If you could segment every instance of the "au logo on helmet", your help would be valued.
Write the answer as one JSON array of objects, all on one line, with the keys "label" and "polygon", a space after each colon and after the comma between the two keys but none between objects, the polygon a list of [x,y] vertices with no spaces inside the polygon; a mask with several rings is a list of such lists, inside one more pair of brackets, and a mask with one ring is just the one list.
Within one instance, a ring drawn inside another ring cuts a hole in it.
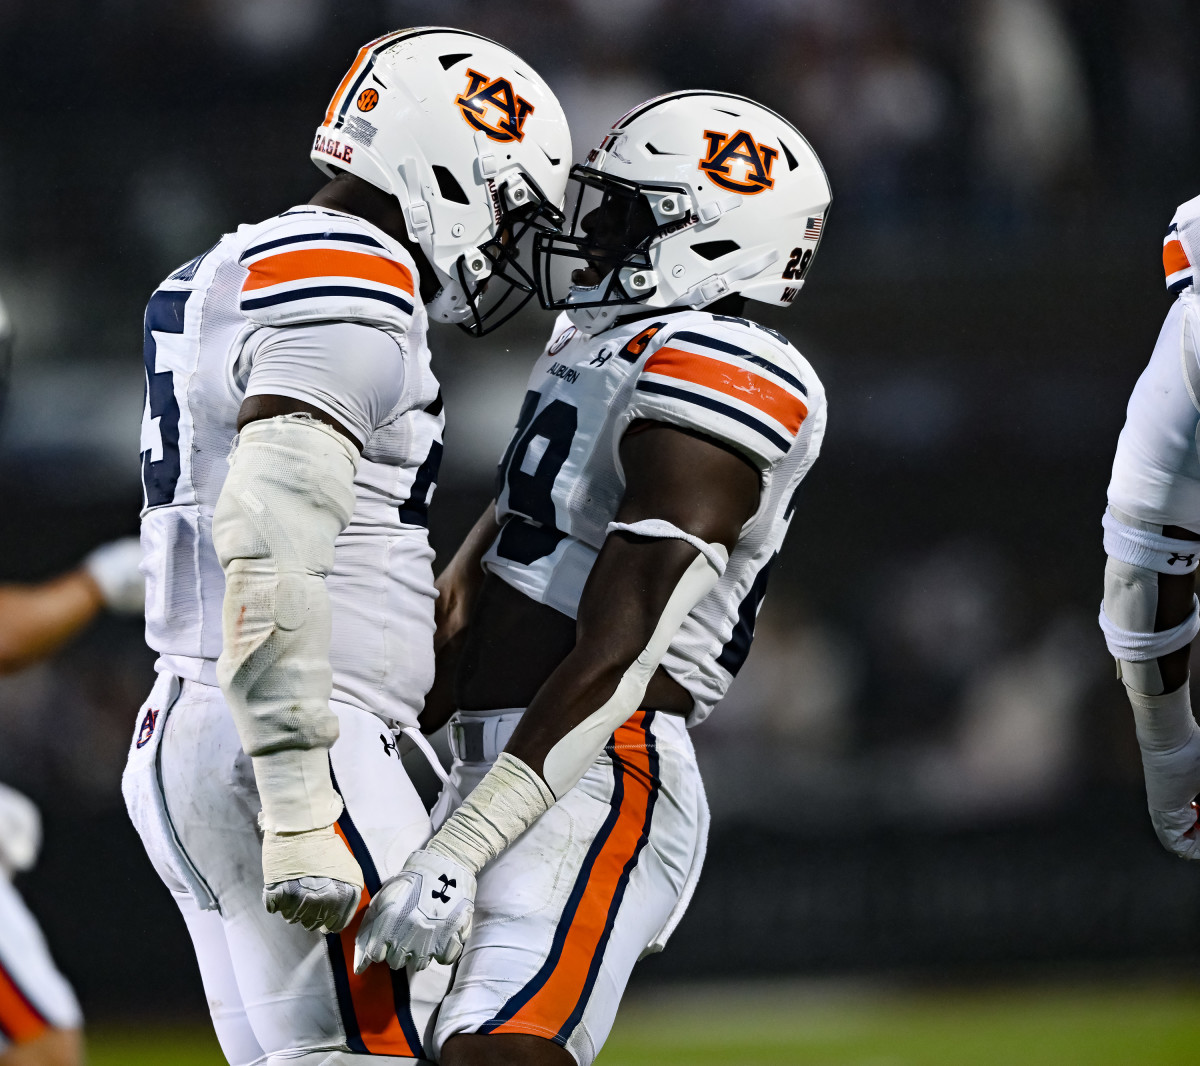
[{"label": "au logo on helmet", "polygon": [[491,139],[502,142],[522,141],[524,136],[523,128],[527,118],[535,109],[531,103],[516,93],[511,82],[505,78],[492,79],[472,69],[467,69],[468,87],[454,99],[464,118],[472,127],[483,132]]},{"label": "au logo on helmet", "polygon": [[[758,143],[748,131],[738,130],[734,135],[705,130],[704,135],[708,142],[707,155],[699,162],[699,168],[707,173],[712,181],[721,188],[744,195],[753,195],[773,187],[774,179],[770,176],[773,165],[779,154],[778,150]],[[742,171],[742,178],[733,176],[735,164]]]}]

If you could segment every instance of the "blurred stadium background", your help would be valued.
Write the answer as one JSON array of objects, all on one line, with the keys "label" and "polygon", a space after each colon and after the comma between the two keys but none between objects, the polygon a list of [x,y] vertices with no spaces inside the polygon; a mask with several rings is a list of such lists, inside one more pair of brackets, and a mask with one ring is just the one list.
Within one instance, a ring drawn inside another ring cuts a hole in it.
[{"label": "blurred stadium background", "polygon": [[[773,579],[754,650],[726,703],[695,736],[715,814],[709,862],[692,910],[665,955],[646,961],[630,995],[632,1034],[647,995],[676,980],[770,978],[785,1023],[811,1020],[812,980],[983,982],[1166,975],[1179,989],[1121,1002],[1180,1006],[1185,1044],[1200,1034],[1185,1012],[1200,948],[1200,873],[1159,852],[1148,824],[1129,713],[1094,621],[1101,591],[1100,511],[1123,406],[1166,312],[1159,242],[1176,205],[1200,190],[1200,8],[1188,0],[531,0],[505,4],[450,0],[0,0],[0,287],[19,334],[11,392],[0,430],[0,580],[45,578],[137,524],[142,304],[159,279],[228,230],[306,200],[321,182],[306,149],[329,95],[360,43],[398,25],[453,24],[495,37],[530,60],[563,98],[581,157],[626,108],[661,91],[701,86],[750,94],[794,120],[823,158],[835,189],[831,227],[804,294],[791,313],[755,316],[786,331],[817,367],[831,395],[830,430]],[[106,620],[54,661],[0,681],[0,778],[35,797],[48,820],[44,861],[20,883],[95,1025],[117,1033],[132,1019],[203,1020],[203,1000],[184,929],[127,823],[117,785],[134,713],[150,684],[152,661],[137,625]],[[491,474],[551,317],[534,311],[482,341],[440,330],[435,355],[448,400],[447,459],[431,515],[443,560],[489,497]],[[1105,1057],[906,1057],[888,1042],[853,1059],[816,1043],[750,1062],[1109,1062]],[[1010,1012],[1043,1052],[1048,994]],[[891,999],[883,1010],[841,1011],[849,1028],[914,1015]],[[1125,1062],[1183,1062],[1140,1042]],[[1101,995],[1093,1016],[1112,1019],[1114,1007]]]}]

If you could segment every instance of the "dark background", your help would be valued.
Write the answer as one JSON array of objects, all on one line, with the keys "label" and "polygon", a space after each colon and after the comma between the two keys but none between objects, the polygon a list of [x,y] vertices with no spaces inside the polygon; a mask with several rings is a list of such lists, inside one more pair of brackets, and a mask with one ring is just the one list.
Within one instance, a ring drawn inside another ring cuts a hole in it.
[{"label": "dark background", "polygon": [[[1129,712],[1095,623],[1103,564],[1099,520],[1122,409],[1170,301],[1162,285],[1161,238],[1177,204],[1200,192],[1200,8],[1184,0],[542,0],[513,4],[368,0],[0,0],[0,288],[19,332],[12,391],[0,431],[0,579],[38,580],[73,564],[96,543],[137,529],[142,305],[161,277],[229,230],[306,200],[323,181],[306,157],[313,130],[358,45],[395,27],[438,22],[485,33],[517,50],[561,93],[580,159],[625,109],[658,92],[697,87],[748,93],[795,121],[823,158],[835,192],[825,241],[795,308],[756,316],[791,336],[827,383],[830,429],[773,579],[754,651],[725,704],[695,734],[715,817],[708,866],[691,912],[665,955],[644,964],[643,980],[714,972],[982,974],[1015,967],[1190,964],[1200,959],[1200,872],[1161,853],[1149,828]],[[19,882],[92,1018],[125,1013],[151,988],[158,1012],[201,1013],[204,1002],[182,924],[126,821],[117,784],[135,713],[153,678],[139,625],[106,618],[57,659],[0,682],[0,776],[42,805],[49,835],[41,866]],[[488,498],[490,477],[551,316],[534,310],[481,342],[442,328],[430,336],[447,397],[447,460],[432,511],[433,541],[444,561]]]}]

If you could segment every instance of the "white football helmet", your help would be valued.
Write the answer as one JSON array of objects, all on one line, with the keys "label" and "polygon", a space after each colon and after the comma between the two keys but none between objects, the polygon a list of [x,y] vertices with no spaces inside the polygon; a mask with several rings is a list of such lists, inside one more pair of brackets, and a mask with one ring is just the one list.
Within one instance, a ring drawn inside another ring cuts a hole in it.
[{"label": "white football helmet", "polygon": [[532,238],[540,228],[557,229],[562,220],[561,211],[571,153],[570,135],[562,107],[540,76],[508,49],[480,35],[449,28],[423,27],[392,32],[364,46],[336,90],[315,138],[310,157],[326,175],[347,171],[398,198],[409,235],[429,260],[443,287],[427,308],[435,320],[459,323],[476,335],[489,331],[518,311],[533,293]]},{"label": "white football helmet", "polygon": [[645,309],[679,307],[699,308],[733,292],[761,302],[786,306],[797,296],[820,241],[832,194],[820,160],[802,134],[778,114],[740,95],[686,90],[661,96],[639,105],[619,120],[588,160],[570,171],[578,190],[568,231],[538,235],[535,254],[539,294],[544,308],[566,311],[578,329],[598,333],[622,316]]}]

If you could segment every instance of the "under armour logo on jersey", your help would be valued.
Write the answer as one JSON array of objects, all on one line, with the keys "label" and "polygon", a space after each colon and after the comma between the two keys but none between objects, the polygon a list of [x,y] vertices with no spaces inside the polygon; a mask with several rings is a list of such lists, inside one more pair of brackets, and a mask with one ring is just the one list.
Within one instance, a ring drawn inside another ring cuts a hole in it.
[{"label": "under armour logo on jersey", "polygon": [[527,118],[535,109],[531,103],[516,93],[511,82],[504,78],[491,79],[472,69],[467,69],[468,87],[454,99],[464,118],[472,127],[483,132],[491,139],[502,142],[521,141],[524,135],[523,127]]},{"label": "under armour logo on jersey", "polygon": [[431,894],[433,898],[437,899],[444,903],[449,903],[450,897],[446,889],[456,887],[456,879],[448,878],[444,873],[438,877],[442,884],[441,889],[434,889]]},{"label": "under armour logo on jersey", "polygon": [[[747,131],[739,130],[731,136],[721,132],[705,131],[704,136],[708,142],[707,156],[699,162],[699,168],[707,173],[713,182],[723,189],[746,195],[755,194],[773,187],[774,181],[770,176],[773,164],[779,153],[776,149],[760,144]],[[741,172],[741,178],[733,176],[735,165]]]},{"label": "under armour logo on jersey", "polygon": [[386,755],[397,754],[397,746],[395,742],[390,742],[385,734],[380,734],[380,738]]},{"label": "under armour logo on jersey", "polygon": [[136,747],[140,749],[149,742],[152,737],[160,711],[157,709],[148,709],[142,721],[139,731],[136,743]]},{"label": "under armour logo on jersey", "polygon": [[1178,562],[1182,562],[1189,566],[1192,565],[1196,557],[1195,553],[1185,553],[1173,552],[1167,561],[1168,565],[1172,565]]}]

